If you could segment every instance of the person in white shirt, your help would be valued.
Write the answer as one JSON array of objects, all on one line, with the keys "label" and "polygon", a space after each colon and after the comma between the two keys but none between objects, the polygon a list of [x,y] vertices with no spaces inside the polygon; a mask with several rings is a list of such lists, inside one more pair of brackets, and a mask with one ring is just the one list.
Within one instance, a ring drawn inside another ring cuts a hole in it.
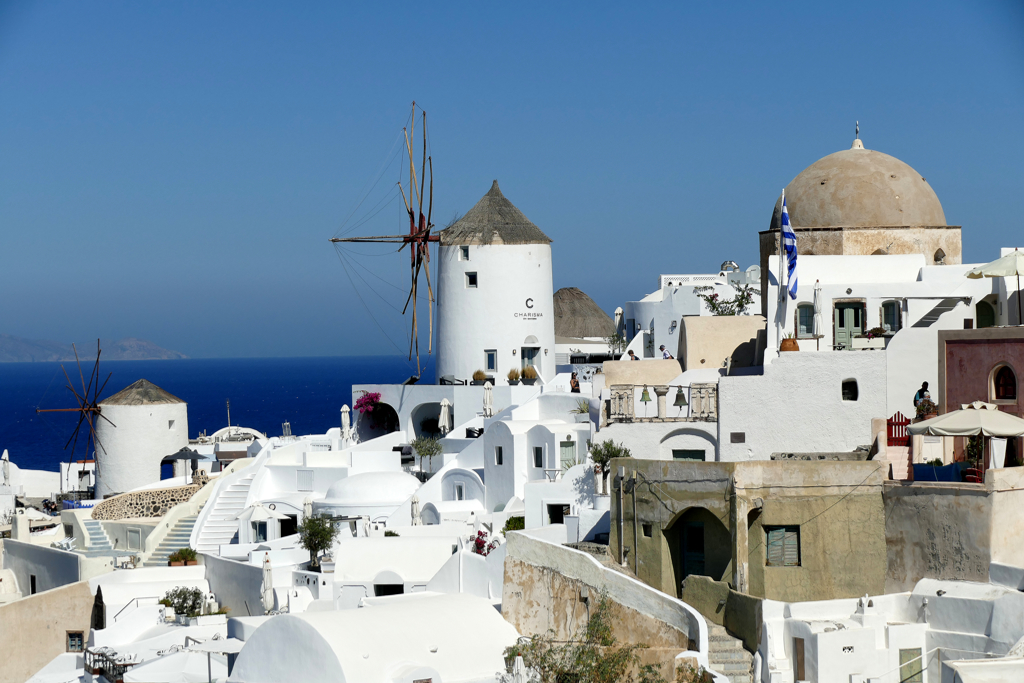
[{"label": "person in white shirt", "polygon": [[665,345],[661,345],[660,348],[662,355],[663,359],[672,359],[674,358],[666,349]]}]

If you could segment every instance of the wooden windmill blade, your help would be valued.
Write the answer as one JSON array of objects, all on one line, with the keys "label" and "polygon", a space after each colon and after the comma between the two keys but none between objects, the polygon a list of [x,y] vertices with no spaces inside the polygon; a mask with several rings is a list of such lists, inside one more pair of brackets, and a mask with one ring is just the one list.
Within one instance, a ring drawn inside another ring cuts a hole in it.
[{"label": "wooden windmill blade", "polygon": [[[409,360],[415,352],[417,365],[417,378],[421,373],[418,339],[419,335],[418,318],[418,279],[422,268],[426,267],[429,330],[428,353],[432,353],[434,295],[430,275],[430,242],[439,242],[439,236],[431,233],[433,226],[431,222],[433,191],[432,158],[427,155],[426,112],[422,112],[422,162],[417,172],[414,155],[416,103],[414,101],[411,122],[409,129],[402,129],[409,163],[409,190],[407,194],[400,181],[398,185],[409,220],[409,233],[405,235],[386,235],[340,238],[336,237],[328,240],[333,243],[398,243],[400,252],[407,244],[410,248],[410,290],[402,310],[403,315],[407,313],[411,302],[411,332],[409,342]],[[428,172],[430,176],[429,191],[426,184]],[[427,204],[427,214],[423,212],[425,200]]]}]

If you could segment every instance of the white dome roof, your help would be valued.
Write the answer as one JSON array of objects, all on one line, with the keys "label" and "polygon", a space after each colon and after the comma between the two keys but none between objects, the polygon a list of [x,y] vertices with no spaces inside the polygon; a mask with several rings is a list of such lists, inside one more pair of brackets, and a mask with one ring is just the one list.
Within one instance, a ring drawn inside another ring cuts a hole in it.
[{"label": "white dome roof", "polygon": [[332,505],[361,505],[400,504],[410,497],[422,485],[417,478],[407,473],[399,471],[388,471],[386,472],[371,472],[353,475],[339,480],[329,488],[324,499],[317,503]]}]

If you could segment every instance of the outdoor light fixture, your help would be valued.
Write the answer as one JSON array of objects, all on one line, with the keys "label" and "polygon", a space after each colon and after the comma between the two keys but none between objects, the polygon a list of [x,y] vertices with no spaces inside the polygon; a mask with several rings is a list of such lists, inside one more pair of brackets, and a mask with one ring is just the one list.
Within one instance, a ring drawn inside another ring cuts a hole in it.
[{"label": "outdoor light fixture", "polygon": [[512,352],[514,356],[515,354],[516,356],[516,351],[514,348]]},{"label": "outdoor light fixture", "polygon": [[677,326],[677,321],[675,320],[674,319],[671,323],[669,332],[671,333],[674,332]]},{"label": "outdoor light fixture", "polygon": [[646,403],[651,402],[651,400],[647,386],[645,384],[640,401]]},{"label": "outdoor light fixture", "polygon": [[688,405],[682,386],[678,387],[676,396],[674,402],[674,406],[680,408],[684,407]]}]

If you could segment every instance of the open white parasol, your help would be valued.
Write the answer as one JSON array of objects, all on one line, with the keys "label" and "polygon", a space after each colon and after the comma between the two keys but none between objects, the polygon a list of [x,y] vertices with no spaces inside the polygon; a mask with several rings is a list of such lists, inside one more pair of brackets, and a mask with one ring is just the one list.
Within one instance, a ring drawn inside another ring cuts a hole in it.
[{"label": "open white parasol", "polygon": [[982,435],[988,437],[1008,438],[1024,435],[1024,420],[1013,415],[999,410],[996,405],[979,401],[968,404],[964,404],[960,410],[952,411],[921,422],[909,425],[908,430],[911,434],[918,435],[924,434],[936,436],[967,436]]},{"label": "open white parasol", "polygon": [[971,279],[1006,277],[1017,277],[1017,291],[1018,325],[1024,324],[1024,320],[1021,316],[1020,285],[1020,276],[1024,266],[1024,253],[1016,249],[1014,251],[992,262],[969,271],[966,276]]}]

